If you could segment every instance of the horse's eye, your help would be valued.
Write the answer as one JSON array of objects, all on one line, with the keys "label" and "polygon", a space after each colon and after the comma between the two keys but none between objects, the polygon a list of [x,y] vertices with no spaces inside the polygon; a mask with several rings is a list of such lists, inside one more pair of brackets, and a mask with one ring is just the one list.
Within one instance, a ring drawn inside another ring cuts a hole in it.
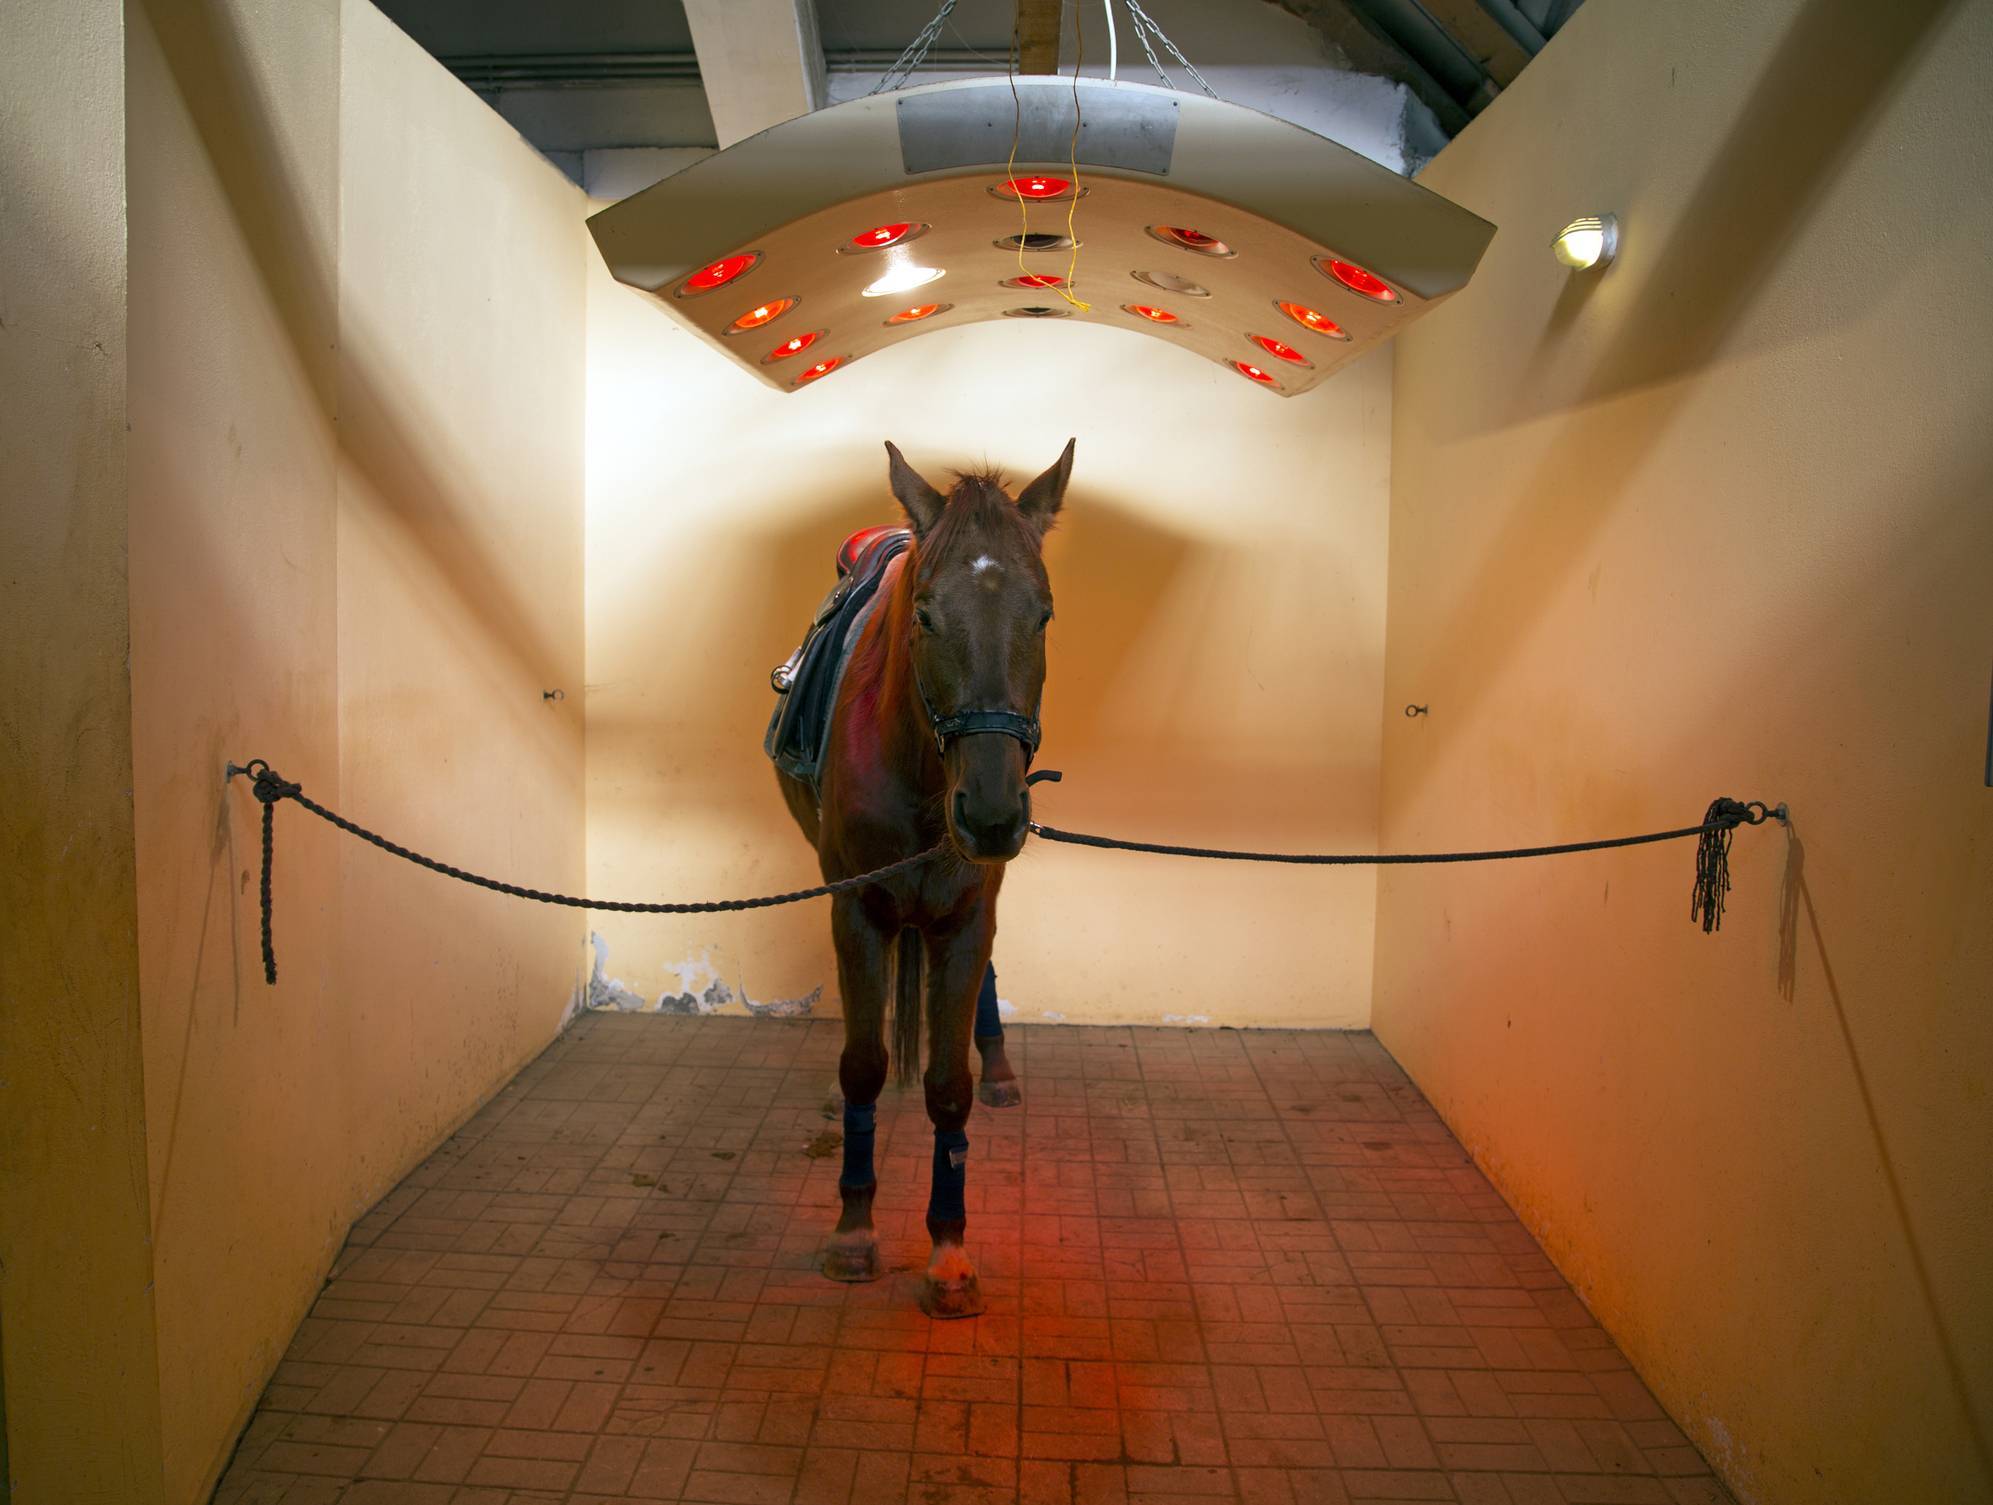
[{"label": "horse's eye", "polygon": [[1037,625],[1040,632],[1045,631],[1049,623],[1053,617],[1053,613],[1049,608],[1042,613]]},{"label": "horse's eye", "polygon": [[935,624],[932,616],[926,607],[917,607],[915,611],[916,624],[924,631],[931,632],[935,631]]}]

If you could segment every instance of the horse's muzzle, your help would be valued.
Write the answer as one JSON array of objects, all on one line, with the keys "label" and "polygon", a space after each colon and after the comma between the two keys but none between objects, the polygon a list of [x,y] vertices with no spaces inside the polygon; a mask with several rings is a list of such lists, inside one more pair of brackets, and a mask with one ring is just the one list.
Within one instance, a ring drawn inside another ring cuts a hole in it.
[{"label": "horse's muzzle", "polygon": [[1005,862],[1019,854],[1029,825],[1029,797],[1020,789],[1014,802],[991,808],[992,802],[972,800],[967,790],[958,787],[949,800],[948,825],[954,843],[965,858],[978,862]]}]

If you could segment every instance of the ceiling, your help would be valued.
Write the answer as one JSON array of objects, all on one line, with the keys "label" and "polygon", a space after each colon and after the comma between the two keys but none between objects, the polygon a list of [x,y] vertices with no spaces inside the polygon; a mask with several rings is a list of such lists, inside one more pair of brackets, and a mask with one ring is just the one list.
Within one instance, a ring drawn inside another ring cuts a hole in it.
[{"label": "ceiling", "polygon": [[[553,6],[542,0],[376,0],[385,13],[556,160],[594,148],[711,146],[716,144],[691,32],[681,0],[592,0]],[[1425,157],[1495,98],[1578,7],[1582,0],[1146,0],[1145,8],[1200,63],[1220,51],[1234,71],[1288,67],[1295,49],[1265,14],[1274,11],[1308,27],[1323,61],[1349,72],[1376,75],[1403,85],[1430,116]],[[934,14],[939,0],[816,0],[818,25],[836,97],[865,90],[863,78],[840,90],[838,75],[878,75]],[[1003,70],[1010,50],[1014,0],[959,0],[922,70],[926,75]],[[1102,0],[1067,0],[1085,27],[1090,68],[1104,50]],[[1147,77],[1127,15],[1116,0],[1117,28],[1129,77]]]}]

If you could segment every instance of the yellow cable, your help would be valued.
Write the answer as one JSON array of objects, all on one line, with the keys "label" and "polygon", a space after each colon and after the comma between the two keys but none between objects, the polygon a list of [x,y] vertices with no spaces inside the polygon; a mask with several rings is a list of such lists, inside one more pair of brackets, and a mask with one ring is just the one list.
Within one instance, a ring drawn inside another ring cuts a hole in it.
[{"label": "yellow cable", "polygon": [[1077,160],[1077,146],[1081,125],[1079,91],[1079,82],[1084,60],[1083,24],[1081,11],[1076,7],[1074,12],[1076,45],[1076,60],[1073,78],[1073,98],[1075,118],[1069,150],[1072,180],[1068,219],[1068,237],[1071,253],[1065,286],[1058,289],[1061,296],[1068,304],[1082,312],[1090,312],[1092,305],[1076,297],[1071,289],[1076,285],[1077,264],[1080,246],[1076,230],[1077,208],[1082,189]]},{"label": "yellow cable", "polygon": [[[1083,31],[1080,14],[1075,10],[1076,64],[1073,85],[1075,120],[1069,150],[1072,176],[1067,228],[1067,237],[1072,253],[1064,286],[1054,289],[1065,302],[1083,312],[1091,311],[1092,305],[1075,297],[1070,290],[1075,281],[1079,248],[1076,230],[1077,205],[1081,194],[1081,183],[1077,160],[1077,146],[1080,130],[1079,79],[1084,57]],[[1010,81],[1014,110],[1013,137],[1007,162],[1006,186],[1010,187],[1020,206],[1020,232],[1017,245],[1017,260],[1020,279],[1032,276],[1025,262],[1024,253],[1029,241],[1028,199],[1016,186],[1015,162],[1021,135],[1021,106],[1015,81],[1021,64],[1021,36],[1018,22],[1014,13]]]},{"label": "yellow cable", "polygon": [[1024,250],[1029,238],[1028,204],[1024,194],[1016,187],[1015,161],[1021,134],[1021,104],[1016,86],[1016,79],[1021,63],[1021,43],[1020,22],[1014,11],[1011,66],[1008,78],[1013,97],[1014,115],[1013,134],[1008,161],[1006,186],[1010,187],[1020,206],[1021,229],[1017,245],[1017,258],[1020,277],[1028,275],[1024,258]]}]

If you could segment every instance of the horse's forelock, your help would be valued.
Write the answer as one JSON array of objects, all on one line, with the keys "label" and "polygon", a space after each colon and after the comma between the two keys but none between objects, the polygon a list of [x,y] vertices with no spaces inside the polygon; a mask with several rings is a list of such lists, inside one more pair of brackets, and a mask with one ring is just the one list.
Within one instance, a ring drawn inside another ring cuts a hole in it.
[{"label": "horse's forelock", "polygon": [[999,469],[991,467],[957,473],[941,517],[921,543],[921,552],[932,560],[945,557],[960,535],[971,537],[984,544],[993,539],[1013,537],[1033,555],[1039,553],[1040,535],[1004,488],[1005,477]]}]

